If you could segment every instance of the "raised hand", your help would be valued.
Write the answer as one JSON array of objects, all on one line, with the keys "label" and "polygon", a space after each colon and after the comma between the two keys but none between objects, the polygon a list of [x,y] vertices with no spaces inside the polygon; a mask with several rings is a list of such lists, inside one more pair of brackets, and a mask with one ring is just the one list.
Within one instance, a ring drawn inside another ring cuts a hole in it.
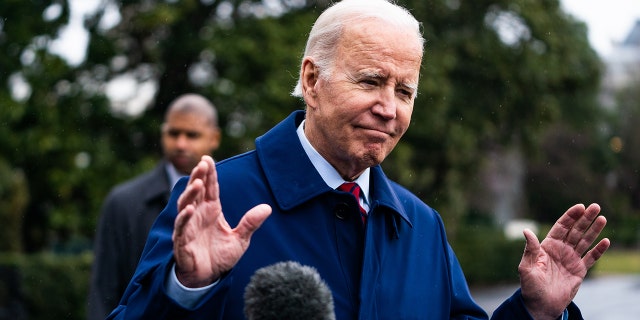
[{"label": "raised hand", "polygon": [[237,263],[248,247],[252,235],[268,217],[271,213],[271,207],[265,204],[258,205],[247,212],[240,221],[236,228],[232,229],[227,222],[223,214],[219,196],[219,188],[216,169],[212,157],[204,156],[200,162],[192,171],[187,187],[178,200],[178,212],[172,237],[176,264],[176,274],[180,282],[187,287],[195,288],[205,286],[212,283]]},{"label": "raised hand", "polygon": [[522,293],[525,305],[534,319],[557,319],[575,296],[587,272],[611,245],[608,238],[603,239],[590,250],[586,252],[606,225],[605,217],[599,216],[600,208],[597,204],[591,204],[586,210],[583,204],[577,204],[566,211],[553,226],[541,244],[531,230],[525,230],[526,246],[519,268]]}]

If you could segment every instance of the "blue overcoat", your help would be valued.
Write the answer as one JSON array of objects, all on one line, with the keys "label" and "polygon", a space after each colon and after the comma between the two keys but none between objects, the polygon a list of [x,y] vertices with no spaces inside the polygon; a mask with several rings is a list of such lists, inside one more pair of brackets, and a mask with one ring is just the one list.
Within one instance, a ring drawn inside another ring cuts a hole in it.
[{"label": "blue overcoat", "polygon": [[[327,186],[307,157],[296,134],[296,128],[304,117],[304,111],[296,111],[256,141],[256,149],[217,163],[217,167],[223,213],[233,228],[247,210],[263,202],[273,207],[273,213],[255,233],[247,251],[235,267],[191,309],[182,308],[165,293],[165,280],[174,262],[171,238],[179,195],[184,189],[187,181],[184,177],[175,187],[169,203],[160,215],[150,233],[142,259],[120,303],[110,317],[117,319],[243,319],[243,291],[253,273],[260,268],[280,261],[293,260],[316,268],[333,293],[337,319],[486,319],[487,315],[472,299],[459,263],[447,241],[444,227],[439,214],[407,190],[386,177],[379,166],[371,168],[370,214],[364,231],[359,219],[358,204],[350,194],[334,190]],[[495,319],[530,319],[524,308],[519,290],[493,314]]]}]

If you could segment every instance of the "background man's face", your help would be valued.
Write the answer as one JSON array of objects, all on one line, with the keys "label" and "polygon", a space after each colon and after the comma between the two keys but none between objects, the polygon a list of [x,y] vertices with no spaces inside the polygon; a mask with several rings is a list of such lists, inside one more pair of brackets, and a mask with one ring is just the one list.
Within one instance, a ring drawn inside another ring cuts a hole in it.
[{"label": "background man's face", "polygon": [[180,172],[184,174],[189,174],[203,155],[210,155],[218,147],[220,138],[218,130],[210,125],[205,118],[194,113],[188,113],[172,112],[168,117],[162,129],[162,145],[165,158],[169,160],[176,168]]}]

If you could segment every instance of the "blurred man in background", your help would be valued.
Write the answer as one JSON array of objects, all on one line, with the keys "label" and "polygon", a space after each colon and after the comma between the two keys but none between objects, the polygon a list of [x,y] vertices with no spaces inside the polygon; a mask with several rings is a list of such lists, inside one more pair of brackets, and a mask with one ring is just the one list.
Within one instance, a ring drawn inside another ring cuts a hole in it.
[{"label": "blurred man in background", "polygon": [[94,244],[94,259],[90,287],[88,311],[88,319],[104,319],[117,304],[135,270],[149,231],[158,214],[166,206],[172,186],[181,177],[189,174],[203,155],[210,155],[218,148],[221,138],[217,120],[217,111],[213,104],[204,97],[196,94],[185,94],[174,100],[168,108],[161,128],[162,134],[161,139],[163,158],[154,169],[121,184],[111,190],[103,205]]}]

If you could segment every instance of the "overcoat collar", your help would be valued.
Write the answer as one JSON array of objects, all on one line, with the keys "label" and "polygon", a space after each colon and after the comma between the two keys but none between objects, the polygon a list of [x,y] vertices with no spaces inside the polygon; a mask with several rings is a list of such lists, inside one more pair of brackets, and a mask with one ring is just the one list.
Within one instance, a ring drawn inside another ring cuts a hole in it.
[{"label": "overcoat collar", "polygon": [[[301,110],[292,113],[287,118],[263,135],[256,139],[256,151],[269,185],[279,207],[285,210],[291,209],[323,193],[333,191],[323,180],[306,155],[296,133],[297,126],[301,123],[305,116],[305,112]],[[396,193],[379,165],[371,168],[371,208],[374,209],[379,206],[385,207],[401,217],[410,225],[412,224]]]}]

